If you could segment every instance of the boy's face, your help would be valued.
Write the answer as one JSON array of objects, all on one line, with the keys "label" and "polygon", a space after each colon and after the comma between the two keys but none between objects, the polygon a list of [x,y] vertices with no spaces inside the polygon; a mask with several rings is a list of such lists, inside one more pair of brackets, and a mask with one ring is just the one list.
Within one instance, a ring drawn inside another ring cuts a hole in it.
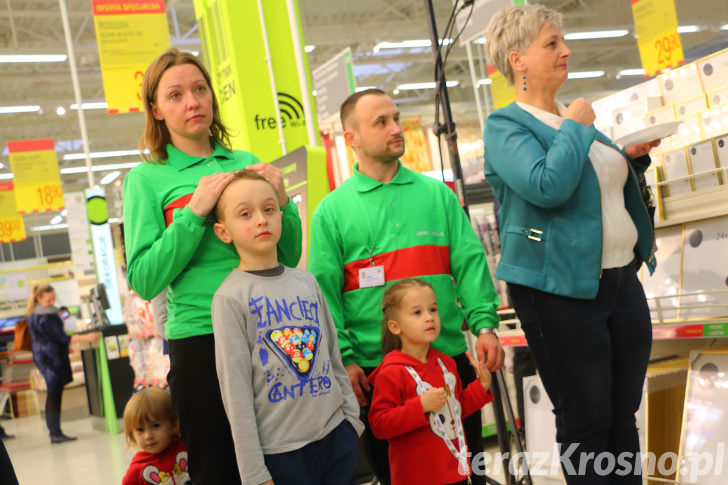
[{"label": "boy's face", "polygon": [[267,255],[274,251],[281,235],[281,222],[282,216],[274,190],[269,183],[259,180],[238,179],[231,182],[219,199],[218,206],[220,221],[215,224],[214,228],[217,235],[224,243],[232,243],[242,257],[244,253],[254,255]]},{"label": "boy's face", "polygon": [[158,454],[164,451],[170,444],[174,434],[178,431],[177,426],[168,420],[164,419],[138,425],[133,431],[134,439],[138,448],[150,454]]}]

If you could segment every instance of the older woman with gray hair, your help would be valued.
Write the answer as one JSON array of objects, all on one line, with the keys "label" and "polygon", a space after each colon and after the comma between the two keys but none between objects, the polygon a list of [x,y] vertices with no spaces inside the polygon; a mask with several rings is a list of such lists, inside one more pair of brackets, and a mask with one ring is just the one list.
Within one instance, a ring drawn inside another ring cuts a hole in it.
[{"label": "older woman with gray hair", "polygon": [[641,483],[638,434],[634,416],[639,407],[652,339],[650,312],[636,270],[644,261],[652,272],[655,266],[652,223],[637,178],[650,164],[649,150],[660,140],[620,149],[592,125],[596,117],[589,102],[579,97],[565,107],[554,98],[566,80],[570,51],[563,41],[561,14],[539,5],[505,7],[492,19],[486,33],[490,61],[515,85],[517,101],[490,114],[485,127],[484,172],[499,202],[502,255],[495,275],[508,283],[512,300],[547,393],[553,402],[564,473],[568,484]]}]

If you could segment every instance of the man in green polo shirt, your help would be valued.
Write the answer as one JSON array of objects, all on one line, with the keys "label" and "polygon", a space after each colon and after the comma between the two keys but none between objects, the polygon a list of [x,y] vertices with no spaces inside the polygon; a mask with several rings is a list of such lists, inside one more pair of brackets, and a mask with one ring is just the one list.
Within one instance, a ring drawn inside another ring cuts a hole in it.
[{"label": "man in green polo shirt", "polygon": [[[409,277],[419,277],[429,282],[435,289],[442,328],[434,347],[455,359],[463,387],[477,377],[464,354],[467,348],[461,327],[464,319],[477,337],[476,355],[492,371],[502,367],[504,354],[495,333],[499,320],[497,313],[498,300],[489,274],[484,251],[454,193],[443,183],[407,169],[399,161],[405,150],[399,111],[391,98],[379,89],[369,89],[352,95],[342,104],[341,119],[346,141],[356,153],[359,162],[354,168],[354,175],[325,198],[315,210],[312,221],[309,269],[316,277],[328,303],[338,331],[339,346],[367,427],[364,438],[370,464],[381,483],[389,484],[386,441],[375,440],[368,426],[367,415],[371,392],[367,377],[383,358],[380,342],[382,313],[380,307],[384,289],[398,280]],[[473,456],[483,450],[480,412],[463,421],[468,447]],[[474,483],[485,483],[482,477],[474,477]]]}]

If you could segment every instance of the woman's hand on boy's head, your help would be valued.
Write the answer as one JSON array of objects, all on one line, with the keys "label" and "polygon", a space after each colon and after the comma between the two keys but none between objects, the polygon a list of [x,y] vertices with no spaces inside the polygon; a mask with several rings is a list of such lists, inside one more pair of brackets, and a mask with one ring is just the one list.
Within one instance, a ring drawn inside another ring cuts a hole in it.
[{"label": "woman's hand on boy's head", "polygon": [[430,389],[421,395],[420,398],[421,404],[424,412],[434,411],[444,406],[447,401],[447,392],[443,387]]},{"label": "woman's hand on boy's head", "polygon": [[233,173],[226,172],[202,177],[201,178],[189,202],[188,207],[192,212],[201,217],[205,217],[212,211],[225,188],[227,187],[234,177]]},{"label": "woman's hand on boy's head", "polygon": [[272,186],[276,194],[279,205],[281,208],[288,203],[288,196],[285,190],[282,174],[278,168],[268,163],[259,162],[246,167],[246,169],[255,171],[266,179]]},{"label": "woman's hand on boy's head", "polygon": [[474,369],[479,380],[485,389],[489,389],[491,382],[491,375],[486,366],[483,362],[474,359],[469,352],[466,352],[466,355],[471,365]]}]

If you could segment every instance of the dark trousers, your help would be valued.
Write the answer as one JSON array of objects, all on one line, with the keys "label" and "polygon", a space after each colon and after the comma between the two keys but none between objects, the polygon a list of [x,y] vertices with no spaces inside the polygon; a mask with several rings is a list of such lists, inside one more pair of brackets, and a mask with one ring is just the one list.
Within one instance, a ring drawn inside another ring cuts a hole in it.
[{"label": "dark trousers", "polygon": [[0,439],[0,482],[4,485],[18,485],[18,480],[15,473],[13,466],[2,439]]},{"label": "dark trousers", "polygon": [[58,390],[48,390],[47,393],[45,407],[45,415],[47,427],[51,436],[59,436],[61,433],[60,420],[60,416],[62,401],[62,395],[63,389]]},{"label": "dark trousers", "polygon": [[168,378],[173,406],[179,419],[182,438],[188,453],[190,477],[194,485],[213,485],[225,483],[241,483],[230,426],[224,409],[216,371],[214,341],[213,334],[182,339],[169,340],[170,370]]},{"label": "dark trousers", "polygon": [[272,481],[277,485],[353,485],[358,438],[356,431],[348,421],[345,420],[323,438],[307,445],[300,449],[278,454],[264,455],[265,464],[272,477]]},{"label": "dark trousers", "polygon": [[[545,388],[553,404],[556,417],[557,441],[561,447],[561,462],[568,485],[642,484],[639,463],[639,439],[634,416],[639,407],[651,348],[652,334],[651,319],[642,286],[632,264],[621,268],[604,270],[597,295],[593,300],[573,299],[543,292],[524,286],[509,284],[512,300]],[[627,458],[628,465],[621,465],[620,457]],[[609,474],[611,457],[615,463]],[[627,468],[629,473],[620,475]]]},{"label": "dark trousers", "polygon": [[[387,485],[391,483],[390,479],[388,453],[388,441],[377,439],[373,434],[369,425],[368,416],[370,405],[360,409],[360,418],[366,425],[365,431],[361,437],[366,456],[372,470],[382,485]],[[472,470],[472,460],[483,451],[482,426],[481,414],[478,410],[463,420],[463,427],[470,456]],[[463,389],[477,377],[465,354],[460,354],[452,357],[456,363],[457,370]],[[485,478],[474,474],[471,478],[474,485],[485,485]],[[363,368],[364,372],[368,376],[373,372],[374,368]],[[367,400],[371,403],[371,394],[367,394]]]}]

